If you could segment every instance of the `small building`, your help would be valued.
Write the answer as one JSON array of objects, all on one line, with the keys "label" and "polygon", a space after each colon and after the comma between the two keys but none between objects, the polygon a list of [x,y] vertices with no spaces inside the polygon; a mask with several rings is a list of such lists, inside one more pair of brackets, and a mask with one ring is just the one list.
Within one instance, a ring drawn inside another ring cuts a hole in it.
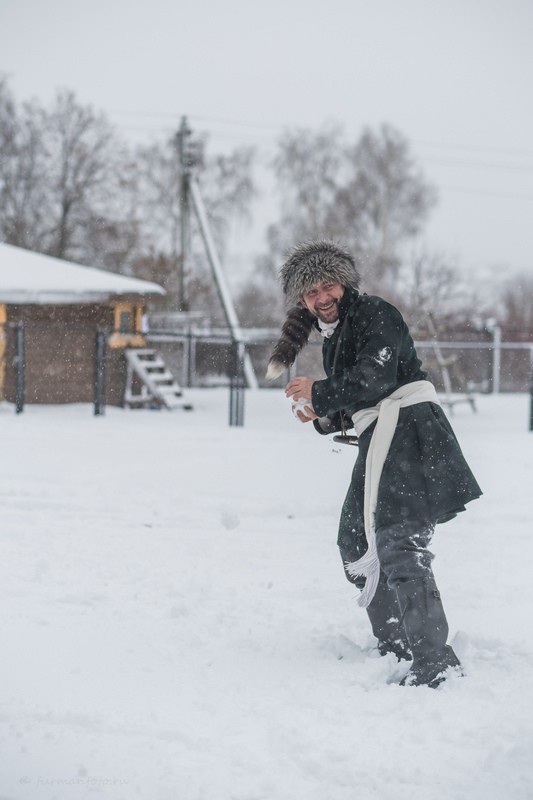
[{"label": "small building", "polygon": [[106,354],[105,402],[120,406],[124,402],[127,368],[125,348],[143,347],[142,321],[148,299],[166,294],[158,284],[72,263],[5,244],[0,244],[0,398],[14,403],[16,394],[15,364],[17,351],[17,332],[24,331],[25,403],[59,403],[92,402],[93,398],[95,340],[97,331],[105,330]]}]

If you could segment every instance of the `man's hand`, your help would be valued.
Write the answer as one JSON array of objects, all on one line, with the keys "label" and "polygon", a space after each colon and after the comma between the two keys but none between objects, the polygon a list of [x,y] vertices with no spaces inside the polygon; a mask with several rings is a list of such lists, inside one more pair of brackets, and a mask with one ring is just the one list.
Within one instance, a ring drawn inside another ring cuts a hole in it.
[{"label": "man's hand", "polygon": [[291,380],[285,388],[285,392],[286,396],[291,398],[293,402],[293,412],[301,422],[308,422],[318,418],[310,405],[305,404],[305,400],[310,403],[312,388],[314,381],[306,377],[298,377]]},{"label": "man's hand", "polygon": [[302,398],[294,403],[293,401],[292,410],[294,415],[302,422],[308,422],[318,418],[312,407],[311,401],[307,398]]},{"label": "man's hand", "polygon": [[296,413],[297,418],[303,423],[306,423],[318,418],[316,414],[306,405],[303,410],[304,411],[298,410]]},{"label": "man's hand", "polygon": [[293,378],[286,386],[285,391],[286,396],[292,398],[292,400],[296,401],[302,398],[312,399],[312,388],[314,381],[306,376],[301,376]]}]

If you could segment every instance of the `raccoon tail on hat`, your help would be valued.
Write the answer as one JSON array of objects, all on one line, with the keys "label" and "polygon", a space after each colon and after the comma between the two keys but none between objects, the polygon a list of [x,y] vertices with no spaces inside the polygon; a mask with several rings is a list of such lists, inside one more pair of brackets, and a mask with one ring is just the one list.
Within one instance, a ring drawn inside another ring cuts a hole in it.
[{"label": "raccoon tail on hat", "polygon": [[275,346],[269,361],[266,374],[266,378],[270,380],[277,378],[294,363],[297,355],[307,343],[313,326],[314,317],[305,307],[297,305],[288,310],[286,319],[282,327],[280,338]]}]

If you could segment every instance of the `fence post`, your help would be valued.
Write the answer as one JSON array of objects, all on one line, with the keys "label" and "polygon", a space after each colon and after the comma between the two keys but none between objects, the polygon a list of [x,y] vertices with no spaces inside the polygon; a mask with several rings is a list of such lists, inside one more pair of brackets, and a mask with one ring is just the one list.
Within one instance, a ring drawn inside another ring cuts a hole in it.
[{"label": "fence post", "polygon": [[245,387],[244,354],[245,354],[243,342],[233,341],[231,349],[230,398],[229,405],[229,426],[244,426],[244,397]]},{"label": "fence post", "polygon": [[105,411],[105,378],[106,356],[106,333],[104,329],[98,328],[95,335],[94,366],[94,381],[93,385],[94,393],[94,416],[103,415]]},{"label": "fence post", "polygon": [[17,414],[22,413],[24,409],[25,397],[25,332],[24,323],[21,321],[17,323],[15,330],[15,350],[16,350],[14,362],[15,368],[15,410]]},{"label": "fence post", "polygon": [[502,333],[500,325],[495,324],[492,331],[493,337],[493,348],[492,381],[492,393],[497,394],[501,393],[500,392],[501,355]]},{"label": "fence post", "polygon": [[186,386],[190,388],[194,385],[196,378],[196,355],[197,349],[196,345],[197,343],[192,331],[189,329],[188,333],[187,348],[187,363]]},{"label": "fence post", "polygon": [[533,431],[533,347],[530,347],[530,369],[531,373],[530,388],[530,406],[529,429],[531,431]]}]

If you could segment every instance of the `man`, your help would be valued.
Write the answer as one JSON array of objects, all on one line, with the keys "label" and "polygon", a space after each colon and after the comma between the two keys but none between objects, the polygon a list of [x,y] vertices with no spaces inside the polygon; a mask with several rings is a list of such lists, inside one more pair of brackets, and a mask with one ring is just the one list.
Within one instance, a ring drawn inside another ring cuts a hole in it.
[{"label": "man", "polygon": [[279,272],[290,309],[280,337],[270,360],[267,377],[277,377],[292,364],[315,326],[323,336],[323,362],[327,378],[318,381],[302,375],[290,380],[284,392],[294,401],[294,411],[302,422],[312,421],[317,431],[326,434],[354,427],[358,438],[359,452],[340,519],[338,542],[347,578],[362,590],[358,603],[366,608],[380,654],[392,653],[413,663],[401,684],[437,686],[452,672],[462,674],[458,658],[447,642],[448,625],[431,567],[433,557],[428,548],[436,524],[448,521],[465,508],[465,504],[482,493],[464,458],[454,434],[418,357],[408,327],[397,309],[379,297],[359,293],[359,275],[352,256],[331,242],[319,241],[297,246]]}]

